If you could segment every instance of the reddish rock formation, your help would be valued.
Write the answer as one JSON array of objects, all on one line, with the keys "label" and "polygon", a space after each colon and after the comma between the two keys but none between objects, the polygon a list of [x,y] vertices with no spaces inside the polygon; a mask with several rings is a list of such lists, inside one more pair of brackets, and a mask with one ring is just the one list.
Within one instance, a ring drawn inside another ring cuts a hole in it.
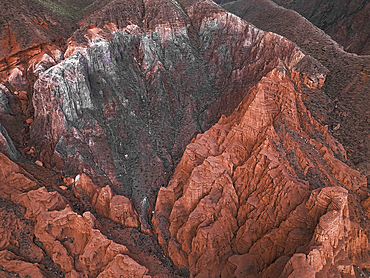
[{"label": "reddish rock formation", "polygon": [[[215,123],[222,114],[230,114],[253,85],[272,69],[283,62],[290,69],[294,69],[297,75],[308,76],[315,82],[319,79],[323,82],[326,69],[317,63],[315,73],[304,72],[314,63],[301,50],[281,36],[260,31],[239,18],[225,11],[210,1],[195,2],[189,1],[177,5],[170,1],[144,2],[145,14],[138,2],[117,1],[108,5],[94,16],[87,18],[80,29],[70,38],[67,52],[70,57],[43,74],[36,81],[33,97],[34,119],[30,127],[30,143],[34,150],[34,155],[47,167],[53,167],[68,176],[74,176],[83,172],[88,174],[98,186],[102,187],[108,184],[114,194],[122,195],[131,199],[139,214],[143,229],[149,231],[148,214],[155,202],[155,196],[160,186],[166,184],[191,137]],[[158,13],[158,9],[169,11],[164,14]],[[116,7],[122,8],[118,14]]]},{"label": "reddish rock formation", "polygon": [[[23,10],[24,0],[3,2],[10,8],[2,15],[6,45],[0,51],[4,57],[0,66],[0,277],[11,277],[280,277],[351,277],[369,275],[370,195],[364,175],[369,176],[366,153],[361,153],[367,135],[348,119],[348,115],[361,116],[367,105],[367,58],[346,53],[328,37],[301,17],[266,0],[253,1],[253,9],[239,1],[229,5],[248,15],[262,25],[285,31],[300,47],[280,35],[262,31],[209,0],[153,1],[120,0],[36,1],[17,23],[13,13]],[[353,114],[343,115],[345,98],[354,98]],[[20,23],[34,34],[27,37],[21,32]],[[287,29],[286,21],[296,22],[295,29]],[[331,132],[345,142],[344,147],[333,138]],[[79,28],[71,35],[73,27],[77,20]],[[357,166],[363,173],[350,168],[347,164]],[[65,46],[58,36],[68,38]],[[351,144],[343,139],[357,137]]]},{"label": "reddish rock formation", "polygon": [[[2,3],[2,10],[0,14],[0,107],[5,108],[0,110],[0,121],[14,142],[15,147],[24,155],[27,153],[31,146],[28,145],[29,137],[29,124],[33,117],[32,99],[33,83],[39,74],[54,65],[60,62],[63,58],[63,44],[62,40],[70,35],[74,28],[74,24],[69,20],[58,15],[47,6],[44,1],[4,0]],[[27,157],[33,159],[32,155],[28,154]]]},{"label": "reddish rock formation", "polygon": [[98,275],[98,278],[110,278],[123,276],[124,277],[132,278],[141,277],[145,278],[149,278],[152,276],[146,275],[148,271],[145,267],[139,265],[132,259],[128,256],[119,254],[120,255],[115,256],[114,260],[107,266],[105,270]]},{"label": "reddish rock formation", "polygon": [[[1,176],[1,198],[23,206],[26,210],[24,217],[34,222],[33,232],[42,249],[30,243],[33,249],[20,252],[21,258],[9,251],[4,249],[13,244],[19,248],[22,242],[13,243],[17,238],[11,235],[9,228],[22,229],[22,222],[15,223],[9,227],[3,226],[5,230],[2,236],[2,249],[0,257],[0,262],[5,271],[18,273],[23,277],[27,275],[38,277],[47,277],[42,268],[37,265],[46,255],[50,257],[54,264],[59,265],[62,272],[68,277],[79,277],[83,274],[95,278],[98,274],[108,278],[113,269],[121,269],[121,273],[130,273],[128,277],[147,277],[148,270],[136,262],[128,256],[129,252],[127,248],[112,241],[95,229],[95,218],[90,212],[86,212],[81,216],[72,211],[64,198],[58,192],[47,192],[44,187],[37,188],[37,183],[31,180],[27,173],[9,160],[4,155],[0,154],[0,163],[2,167]],[[33,264],[26,261],[37,262]]]},{"label": "reddish rock formation", "polygon": [[365,178],[333,156],[345,158],[344,148],[328,134],[327,129],[319,125],[312,117],[303,104],[300,91],[295,84],[286,68],[279,67],[272,71],[253,88],[230,117],[222,117],[218,123],[202,135],[198,135],[187,148],[167,188],[160,189],[153,221],[160,242],[174,262],[181,267],[188,267],[193,277],[242,277],[257,275],[264,277],[288,277],[291,273],[297,277],[304,274],[314,278],[316,274],[326,276],[328,271],[354,275],[353,264],[368,268],[368,239],[361,227],[351,223],[347,198],[349,190],[356,193],[363,200],[369,196]]},{"label": "reddish rock formation", "polygon": [[4,277],[6,277],[12,273],[16,273],[22,277],[46,277],[40,270],[37,266],[37,264],[28,263],[19,258],[13,253],[9,251],[5,250],[4,251],[0,251],[0,263],[3,269],[4,270],[0,270],[0,274]]},{"label": "reddish rock formation", "polygon": [[262,29],[280,34],[294,42],[307,53],[322,63],[329,71],[322,92],[305,90],[303,99],[305,104],[318,121],[328,125],[330,131],[344,146],[348,154],[349,163],[354,168],[362,172],[368,179],[370,178],[369,165],[370,143],[368,139],[370,135],[370,124],[368,108],[370,81],[369,69],[370,61],[369,56],[359,56],[355,54],[345,52],[338,44],[316,27],[295,12],[279,6],[269,0],[243,0],[224,5],[225,8]]},{"label": "reddish rock formation", "polygon": [[128,227],[138,228],[139,225],[138,216],[135,210],[133,209],[129,199],[123,196],[117,195],[113,195],[111,189],[108,184],[105,188],[100,188],[92,182],[90,178],[84,174],[76,176],[74,185],[73,190],[74,194],[77,198],[81,199],[85,196],[90,198],[92,207],[99,213],[112,220],[112,221],[122,225]]}]

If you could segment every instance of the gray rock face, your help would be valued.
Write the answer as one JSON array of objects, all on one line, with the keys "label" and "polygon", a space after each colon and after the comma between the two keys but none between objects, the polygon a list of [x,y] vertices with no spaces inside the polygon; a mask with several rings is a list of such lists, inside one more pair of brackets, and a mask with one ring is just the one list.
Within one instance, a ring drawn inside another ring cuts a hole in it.
[{"label": "gray rock face", "polygon": [[[230,115],[251,87],[270,71],[282,63],[290,70],[305,56],[294,44],[277,35],[263,32],[212,4],[212,9],[219,9],[212,19],[192,17],[191,7],[183,7],[189,15],[188,21],[193,23],[186,27],[172,29],[159,24],[150,32],[144,32],[141,28],[131,25],[124,30],[113,31],[111,40],[96,38],[90,40],[90,46],[76,51],[69,58],[41,74],[34,87],[33,103],[35,115],[31,128],[31,142],[43,163],[49,167],[55,167],[71,177],[85,171],[99,185],[109,184],[116,194],[124,195],[133,199],[136,207],[144,220],[147,209],[152,206],[158,189],[167,184],[187,144],[199,133],[204,131],[217,121],[222,114]],[[185,13],[180,7],[174,6],[181,13]]]},{"label": "gray rock face", "polygon": [[9,103],[9,99],[7,98],[11,97],[11,95],[8,89],[2,84],[0,84],[0,113],[3,114],[11,114],[11,109]]},{"label": "gray rock face", "polygon": [[5,128],[0,124],[0,152],[4,154],[9,158],[14,161],[15,161],[19,158],[20,154],[19,153],[14,146],[14,145]]}]

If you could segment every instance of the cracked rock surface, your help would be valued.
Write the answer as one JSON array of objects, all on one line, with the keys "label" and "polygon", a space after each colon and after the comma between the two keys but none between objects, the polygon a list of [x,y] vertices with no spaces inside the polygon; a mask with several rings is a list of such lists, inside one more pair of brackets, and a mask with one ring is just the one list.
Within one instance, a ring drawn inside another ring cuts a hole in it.
[{"label": "cracked rock surface", "polygon": [[[0,49],[0,203],[0,277],[100,277],[358,277],[369,276],[370,194],[367,184],[366,153],[359,155],[365,133],[349,144],[347,135],[358,127],[337,117],[346,98],[342,83],[338,85],[341,98],[333,101],[333,88],[342,75],[333,72],[333,64],[353,60],[356,66],[367,61],[365,56],[352,56],[333,44],[329,54],[323,54],[309,42],[300,44],[306,33],[295,32],[289,39],[275,33],[260,30],[245,19],[247,13],[253,23],[259,7],[238,17],[235,7],[241,12],[246,11],[246,2],[239,1],[225,5],[233,14],[209,0],[86,0],[79,3],[40,0],[33,3],[18,22],[12,14],[22,11],[25,0],[3,2],[10,8],[0,18],[4,22],[3,45]],[[272,16],[271,2],[259,0],[270,8],[259,19],[280,29],[284,22]],[[315,37],[324,45],[330,44],[331,40],[306,20]],[[359,86],[351,85],[347,92],[366,92],[366,70]],[[363,93],[361,102],[356,98],[355,106],[365,111],[367,95]],[[349,69],[355,83],[359,79],[351,63]],[[26,36],[21,30],[21,23],[30,34]]]}]

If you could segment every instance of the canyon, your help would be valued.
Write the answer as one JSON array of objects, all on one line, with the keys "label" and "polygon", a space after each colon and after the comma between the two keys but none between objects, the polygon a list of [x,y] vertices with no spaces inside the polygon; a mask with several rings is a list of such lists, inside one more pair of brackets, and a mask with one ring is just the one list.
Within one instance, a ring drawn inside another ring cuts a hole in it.
[{"label": "canyon", "polygon": [[341,23],[334,14],[328,28],[320,13],[326,11],[317,0],[306,19],[296,12],[307,5],[290,1],[248,0],[214,2],[209,0],[86,0],[79,3],[41,0],[5,0],[0,18],[0,214],[0,277],[7,277],[269,277],[370,277],[370,191],[369,186],[370,170],[369,115],[370,61],[365,33],[367,5],[352,1],[353,13],[343,14]]}]

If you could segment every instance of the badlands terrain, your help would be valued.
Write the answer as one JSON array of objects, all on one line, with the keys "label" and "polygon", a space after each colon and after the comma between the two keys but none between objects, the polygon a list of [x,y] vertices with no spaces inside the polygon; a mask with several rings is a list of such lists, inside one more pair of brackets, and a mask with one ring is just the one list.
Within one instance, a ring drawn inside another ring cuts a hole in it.
[{"label": "badlands terrain", "polygon": [[183,0],[2,0],[0,16],[0,277],[38,278],[42,277],[93,278],[246,277],[281,278],[370,277],[370,2],[363,0],[314,1],[298,0],[241,0],[237,1]]}]

